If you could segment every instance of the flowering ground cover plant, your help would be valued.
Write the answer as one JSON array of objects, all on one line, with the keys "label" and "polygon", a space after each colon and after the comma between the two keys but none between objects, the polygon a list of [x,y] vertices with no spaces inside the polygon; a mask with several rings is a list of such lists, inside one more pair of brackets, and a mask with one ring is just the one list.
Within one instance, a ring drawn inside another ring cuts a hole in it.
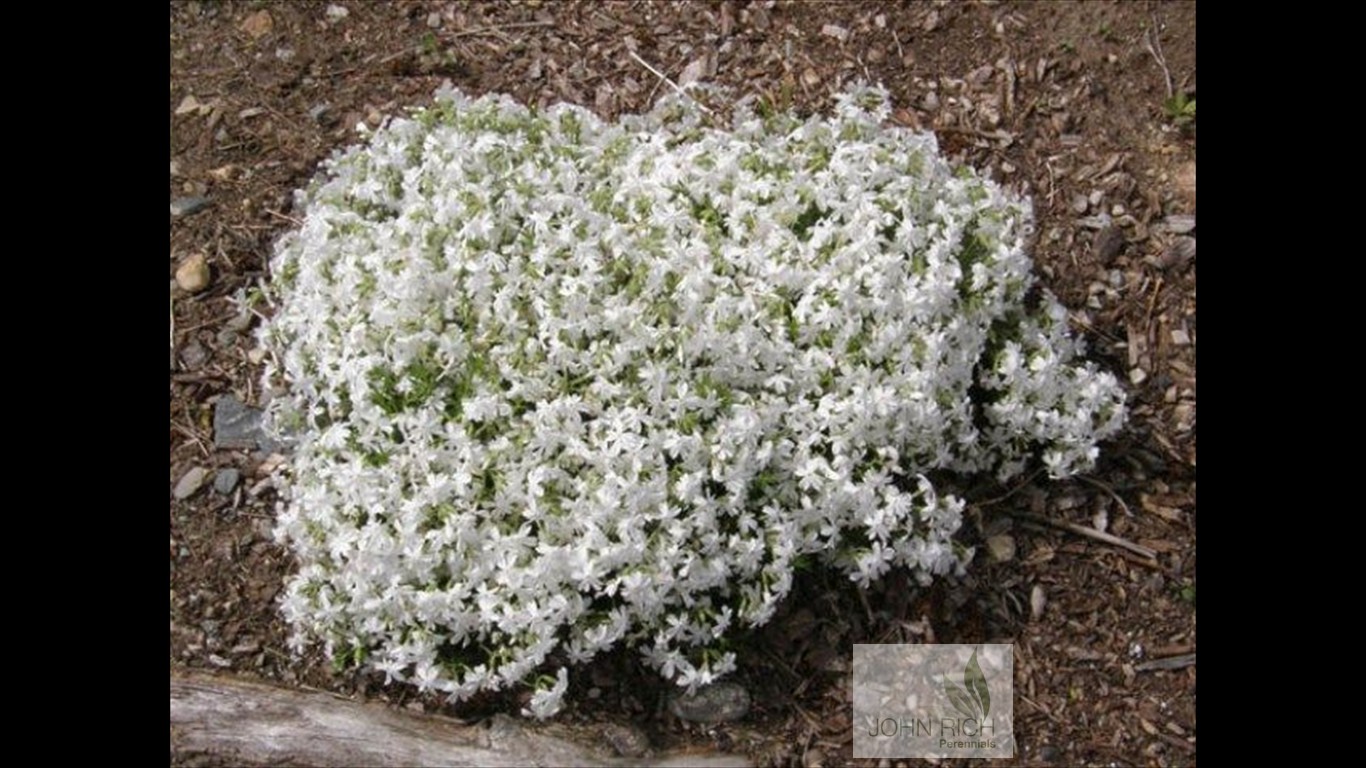
[{"label": "flowering ground cover plant", "polygon": [[520,683],[536,686],[528,714],[554,714],[568,683],[567,667],[622,643],[638,649],[663,676],[691,688],[734,669],[729,634],[765,622],[789,590],[797,564],[819,558],[863,585],[894,568],[908,568],[923,580],[961,570],[970,554],[953,542],[964,502],[932,487],[931,472],[1014,474],[1038,460],[1057,478],[1086,469],[1124,419],[1123,396],[1116,379],[1083,361],[1052,296],[1030,311],[1029,205],[939,156],[934,138],[884,126],[889,98],[880,88],[858,87],[843,93],[833,116],[802,119],[740,103],[725,122],[681,96],[611,124],[574,105],[537,111],[500,97],[439,92],[435,105],[374,132],[367,145],[338,154],[302,198],[303,225],[280,240],[272,265],[275,315],[262,333],[273,355],[266,379],[286,391],[269,407],[273,425],[297,439],[278,531],[300,561],[282,604],[299,648],[318,641],[339,661],[359,663],[455,699]]}]

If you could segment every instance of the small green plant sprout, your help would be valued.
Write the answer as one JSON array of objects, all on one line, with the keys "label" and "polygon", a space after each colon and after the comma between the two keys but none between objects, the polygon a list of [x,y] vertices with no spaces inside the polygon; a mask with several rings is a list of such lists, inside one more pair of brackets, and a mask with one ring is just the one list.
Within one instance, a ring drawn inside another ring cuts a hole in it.
[{"label": "small green plant sprout", "polygon": [[1178,90],[1163,103],[1168,118],[1178,127],[1183,127],[1193,124],[1196,118],[1196,98],[1187,96],[1185,90]]}]

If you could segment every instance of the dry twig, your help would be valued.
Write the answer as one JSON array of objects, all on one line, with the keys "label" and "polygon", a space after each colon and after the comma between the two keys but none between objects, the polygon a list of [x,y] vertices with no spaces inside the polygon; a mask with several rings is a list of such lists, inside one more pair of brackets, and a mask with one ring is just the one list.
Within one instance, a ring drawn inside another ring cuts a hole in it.
[{"label": "dry twig", "polygon": [[711,110],[699,101],[694,98],[676,83],[647,62],[633,51],[628,51],[629,55],[662,81],[666,83],[673,88],[675,92],[688,98],[691,100],[708,115],[713,114]]},{"label": "dry twig", "polygon": [[1190,653],[1165,658],[1155,659],[1134,665],[1135,671],[1173,670],[1196,665],[1196,653]]},{"label": "dry twig", "polygon": [[1127,517],[1133,518],[1134,515],[1128,506],[1124,501],[1112,488],[1098,480],[1083,476],[1078,476],[1078,479],[1092,485],[1105,491],[1117,502]]},{"label": "dry twig", "polygon": [[1006,512],[1011,516],[1038,524],[1063,530],[1107,544],[1121,548],[1150,560],[1155,560],[1157,553],[1150,549],[1117,536],[1088,527],[1066,521],[1054,520],[1043,516],[1022,512]]},{"label": "dry twig", "polygon": [[1152,26],[1145,33],[1144,38],[1145,46],[1161,68],[1163,74],[1168,99],[1172,98],[1174,94],[1172,78],[1161,49],[1159,25],[1158,18],[1154,14]]}]

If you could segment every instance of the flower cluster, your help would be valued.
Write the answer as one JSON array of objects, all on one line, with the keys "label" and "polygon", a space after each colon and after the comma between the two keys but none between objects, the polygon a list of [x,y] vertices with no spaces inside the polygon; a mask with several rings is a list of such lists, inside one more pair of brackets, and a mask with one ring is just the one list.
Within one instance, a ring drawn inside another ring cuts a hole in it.
[{"label": "flower cluster", "polygon": [[607,124],[582,108],[560,105],[539,112],[505,98],[441,91],[434,106],[373,132],[367,146],[340,153],[302,198],[303,224],[281,239],[272,263],[274,316],[262,333],[273,354],[267,380],[287,390],[270,407],[271,422],[298,441],[277,531],[300,563],[282,604],[300,648],[319,640],[333,656],[459,700],[475,692],[538,680],[528,713],[554,714],[568,682],[564,667],[624,643],[679,685],[697,687],[734,668],[727,633],[766,622],[791,587],[795,567],[820,558],[863,585],[897,567],[925,579],[960,570],[969,554],[953,543],[964,502],[931,486],[931,472],[1014,474],[1038,459],[1057,477],[1086,468],[1125,416],[1117,380],[1080,360],[1060,306],[1045,293],[1041,310],[1027,311],[1029,207],[992,183],[941,159],[934,138],[884,126],[889,99],[879,87],[845,92],[833,117],[802,119],[738,104],[725,125],[683,98],[666,99],[650,113]]}]

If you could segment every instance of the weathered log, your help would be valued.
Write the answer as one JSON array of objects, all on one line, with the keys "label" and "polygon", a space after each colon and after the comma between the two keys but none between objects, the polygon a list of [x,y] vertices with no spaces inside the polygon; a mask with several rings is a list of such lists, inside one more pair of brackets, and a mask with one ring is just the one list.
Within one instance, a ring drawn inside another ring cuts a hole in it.
[{"label": "weathered log", "polygon": [[518,719],[499,715],[484,725],[466,725],[449,718],[398,710],[376,703],[358,703],[327,693],[296,690],[220,676],[173,671],[170,683],[170,745],[173,764],[332,766],[621,766],[626,765],[673,766],[695,765],[716,768],[749,765],[741,756],[720,754],[674,754],[626,760],[548,733],[546,729]]}]

